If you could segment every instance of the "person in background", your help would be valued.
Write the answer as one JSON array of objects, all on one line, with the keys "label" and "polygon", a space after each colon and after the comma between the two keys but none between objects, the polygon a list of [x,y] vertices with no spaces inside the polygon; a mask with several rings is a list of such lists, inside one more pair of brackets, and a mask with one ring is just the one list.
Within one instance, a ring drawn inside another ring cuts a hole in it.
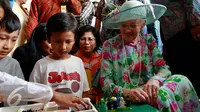
[{"label": "person in background", "polygon": [[[4,18],[4,17],[7,12],[8,11],[10,11],[9,8],[10,10],[9,1],[5,0],[1,0],[0,3],[0,23]],[[9,10],[7,10],[7,9],[8,9]]]},{"label": "person in background", "polygon": [[164,49],[165,49],[164,56],[169,66],[172,73],[179,74],[183,74],[189,78],[193,84],[199,96],[200,95],[199,80],[200,79],[196,78],[196,74],[200,74],[199,67],[200,59],[200,51],[199,53],[200,45],[200,1],[198,0],[185,0],[181,1],[177,0],[170,1],[172,0],[151,0],[152,3],[156,3],[165,5],[168,9],[164,16],[160,18],[161,26],[161,31],[163,39]]},{"label": "person in background", "polygon": [[[148,34],[152,34],[155,39],[158,46],[158,48],[162,55],[163,51],[163,45],[161,37],[160,28],[160,22],[161,21],[157,20],[155,22],[145,26],[146,29],[143,29],[143,33]],[[151,4],[151,0],[137,0],[140,1],[145,4]]]},{"label": "person in background", "polygon": [[[9,96],[13,91],[17,92],[14,94],[17,94],[21,96],[21,97],[22,98],[17,100],[26,101],[31,101],[43,103],[48,103],[49,101],[53,101],[57,104],[61,106],[68,107],[74,107],[78,109],[79,111],[78,104],[79,104],[83,105],[86,109],[88,107],[89,103],[80,98],[70,95],[72,94],[67,94],[61,93],[54,91],[48,86],[37,83],[28,82],[16,77],[14,77],[9,74],[0,71],[0,97],[3,99],[0,99],[0,101],[5,101],[9,99],[12,100],[12,96],[11,99]],[[19,87],[18,91],[14,91]]]},{"label": "person in background", "polygon": [[[61,12],[61,3],[64,1],[62,0],[32,0],[31,4],[30,11],[27,24],[25,30],[25,31],[27,35],[27,39],[30,39],[31,34],[33,30],[39,23],[43,23],[47,22],[48,19],[53,15],[59,12]],[[66,7],[65,12],[69,12],[73,14],[74,15],[78,15],[80,14],[82,10],[82,6],[81,5],[80,0],[67,0]]]},{"label": "person in background", "polygon": [[148,34],[152,34],[156,40],[156,42],[158,46],[158,48],[162,55],[163,51],[163,45],[161,37],[161,35],[160,30],[161,32],[160,27],[160,21],[158,20],[156,21],[155,22],[148,25],[147,26],[147,32]]},{"label": "person in background", "polygon": [[101,1],[99,0],[91,0],[91,1],[93,4],[96,12],[99,2]]},{"label": "person in background", "polygon": [[20,21],[21,25],[21,27],[19,35],[16,43],[15,46],[12,51],[9,55],[12,56],[13,53],[15,49],[19,46],[23,45],[26,41],[25,26],[28,20],[28,13],[22,5],[26,3],[26,0],[15,0],[12,8],[12,11],[16,14]]},{"label": "person in background", "polygon": [[94,8],[94,14],[92,20],[91,26],[94,26],[95,27],[96,20],[95,13],[97,10],[98,5],[100,1],[101,0],[91,0],[92,4],[93,2]]},{"label": "person in background", "polygon": [[96,19],[95,23],[95,27],[100,31],[101,37],[102,42],[104,42],[104,41],[113,37],[119,34],[119,30],[117,29],[108,29],[103,26],[102,21],[108,17],[109,17],[109,15],[110,11],[111,11],[117,8],[116,6],[119,6],[123,4],[126,0],[100,0],[99,4],[98,5],[97,9],[95,13]]},{"label": "person in background", "polygon": [[89,91],[89,89],[87,77],[84,68],[82,60],[79,58],[68,54],[71,50],[75,42],[75,34],[77,26],[77,21],[74,16],[73,16],[69,13],[58,13],[50,17],[50,18],[47,23],[47,32],[48,40],[51,44],[53,51],[53,53],[43,58],[36,62],[36,63],[30,77],[30,81],[41,83],[47,85],[51,87],[57,91],[59,91],[67,93],[71,93],[75,96],[79,97],[83,97],[87,96],[87,91]]},{"label": "person in background", "polygon": [[147,5],[135,0],[124,2],[124,4],[118,9],[120,10],[115,10],[113,14],[108,19],[104,20],[104,26],[107,28],[111,28],[120,29],[120,34],[104,42],[102,50],[101,76],[100,81],[105,94],[109,96],[124,96],[125,98],[129,97],[133,104],[149,104],[163,112],[190,112],[188,111],[199,112],[200,110],[199,99],[194,88],[193,88],[192,84],[188,78],[182,75],[172,75],[168,67],[159,51],[155,40],[152,35],[142,35],[141,31],[144,27],[144,26],[154,22],[162,16],[165,12],[167,10],[165,6],[162,5],[152,4]]},{"label": "person in background", "polygon": [[[90,89],[88,95],[95,104],[96,100],[96,97],[100,96],[100,89],[93,87],[92,86],[92,80],[94,76],[95,78],[96,72],[100,69],[101,63],[101,57],[102,57],[101,53],[98,52],[98,50],[100,50],[101,43],[99,31],[96,28],[89,25],[85,25],[87,26],[80,27],[77,32],[77,36],[75,44],[76,45],[78,50],[74,55],[82,59],[87,76],[88,81]],[[98,83],[97,81],[96,83]],[[98,99],[100,99],[99,97]]]},{"label": "person in background", "polygon": [[21,67],[26,81],[30,80],[29,79],[29,77],[34,66],[37,61],[42,58],[53,53],[52,47],[51,46],[47,39],[47,34],[46,23],[41,23],[34,29],[30,39],[29,40],[26,44],[19,47],[15,50],[13,54],[13,58],[17,60],[20,64]]},{"label": "person in background", "polygon": [[93,3],[89,0],[81,0],[82,10],[81,14],[77,15],[74,15],[76,18],[78,22],[78,24],[77,28],[79,28],[85,25],[91,25],[92,23],[92,21],[94,13],[94,7]]}]

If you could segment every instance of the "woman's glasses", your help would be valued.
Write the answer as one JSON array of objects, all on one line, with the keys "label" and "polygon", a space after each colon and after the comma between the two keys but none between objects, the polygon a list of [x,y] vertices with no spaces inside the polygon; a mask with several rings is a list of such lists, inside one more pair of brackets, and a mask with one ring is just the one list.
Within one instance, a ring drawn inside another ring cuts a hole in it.
[{"label": "woman's glasses", "polygon": [[80,38],[80,42],[88,42],[86,41],[90,42],[90,43],[95,41],[95,38]]}]

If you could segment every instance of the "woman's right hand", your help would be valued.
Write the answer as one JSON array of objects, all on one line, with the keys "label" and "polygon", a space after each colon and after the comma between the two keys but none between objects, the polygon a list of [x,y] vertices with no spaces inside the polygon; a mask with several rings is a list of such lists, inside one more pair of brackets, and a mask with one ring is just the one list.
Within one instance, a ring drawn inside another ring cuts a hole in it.
[{"label": "woman's right hand", "polygon": [[143,90],[148,94],[149,98],[148,102],[146,102],[155,107],[157,107],[157,100],[158,94],[158,90],[160,86],[160,82],[159,81],[154,79],[150,79],[143,87]]},{"label": "woman's right hand", "polygon": [[127,95],[133,103],[146,103],[148,101],[149,97],[146,92],[145,92],[140,88],[135,88],[133,89],[124,89],[123,94],[124,92],[126,97]]}]

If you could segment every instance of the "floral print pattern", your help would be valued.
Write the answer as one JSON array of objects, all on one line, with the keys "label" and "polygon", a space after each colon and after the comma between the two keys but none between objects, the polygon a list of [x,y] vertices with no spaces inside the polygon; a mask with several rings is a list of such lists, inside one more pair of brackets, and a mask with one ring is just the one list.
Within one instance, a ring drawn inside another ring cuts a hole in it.
[{"label": "floral print pattern", "polygon": [[185,76],[179,75],[173,75],[165,81],[163,86],[161,87],[160,88],[158,94],[158,99],[159,109],[165,112],[200,112],[200,108],[199,101],[198,97],[191,83]]},{"label": "floral print pattern", "polygon": [[[101,76],[100,80],[102,88],[104,92],[107,96],[112,95],[122,95],[122,89],[124,88],[133,89],[131,88],[141,87],[151,78],[158,80],[162,85],[158,91],[158,107],[161,111],[166,112],[180,112],[185,111],[183,106],[192,106],[192,109],[190,108],[193,112],[198,112],[200,108],[198,102],[198,97],[191,83],[185,76],[179,75],[175,75],[171,76],[171,72],[170,72],[168,67],[162,57],[158,49],[154,38],[150,35],[144,35],[140,37],[138,44],[134,45],[123,45],[123,42],[119,35],[106,41],[103,46],[103,51],[101,71]],[[141,55],[141,51],[143,52]]]},{"label": "floral print pattern", "polygon": [[178,106],[173,100],[170,104],[170,111],[172,112],[176,112],[178,108]]},{"label": "floral print pattern", "polygon": [[[105,84],[106,85],[108,85],[110,89],[110,93],[113,92],[113,91],[115,87],[119,88],[117,92],[121,95],[121,91],[122,87],[127,87],[125,88],[133,87],[137,86],[138,81],[137,79],[139,76],[140,71],[141,73],[141,80],[140,78],[139,82],[141,85],[145,84],[149,78],[150,77],[152,77],[159,80],[160,78],[164,79],[169,78],[167,77],[171,75],[171,73],[168,69],[168,67],[162,57],[157,47],[155,40],[152,36],[153,35],[142,35],[138,43],[138,45],[134,44],[135,45],[129,44],[131,45],[123,45],[122,39],[118,36],[115,37],[104,42],[104,44],[102,50],[102,58],[101,77],[105,78],[103,88]],[[111,86],[114,82],[115,79],[116,83],[121,86],[113,86],[113,89]],[[127,84],[128,80],[131,82]],[[158,73],[155,76],[154,73]],[[122,79],[127,79],[125,80],[120,80]],[[111,85],[107,84],[110,83]],[[150,51],[151,53],[148,52]]]},{"label": "floral print pattern", "polygon": [[177,85],[178,84],[174,82],[170,82],[165,85],[173,92],[175,91]]},{"label": "floral print pattern", "polygon": [[183,110],[182,108],[183,112],[195,112],[192,110],[195,110],[193,109],[198,107],[198,104],[195,102],[191,100],[189,101],[184,103],[183,106]]}]

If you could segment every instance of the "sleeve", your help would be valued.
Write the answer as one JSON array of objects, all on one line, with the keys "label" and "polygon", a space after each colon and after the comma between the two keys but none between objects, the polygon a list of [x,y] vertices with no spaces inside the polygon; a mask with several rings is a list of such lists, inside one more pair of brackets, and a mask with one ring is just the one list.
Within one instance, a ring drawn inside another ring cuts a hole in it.
[{"label": "sleeve", "polygon": [[186,10],[186,14],[188,22],[188,25],[191,27],[199,26],[200,24],[200,1],[198,0],[184,0],[184,6]]},{"label": "sleeve", "polygon": [[82,60],[80,60],[81,72],[83,74],[81,74],[83,77],[83,92],[88,91],[90,90],[88,82],[86,73],[84,67]]},{"label": "sleeve", "polygon": [[114,67],[112,62],[111,53],[111,42],[110,44],[108,40],[104,42],[102,49],[102,55],[101,70],[100,83],[102,87],[102,89],[104,92],[106,96],[111,96],[111,94],[114,95],[121,95],[122,93],[122,88],[121,86],[117,86],[114,82],[114,75],[115,75],[113,71],[114,71]]},{"label": "sleeve", "polygon": [[153,73],[155,73],[155,74],[152,78],[157,80],[161,83],[167,78],[171,75],[171,73],[169,69],[169,66],[167,65],[166,64],[157,46],[156,41],[152,35],[149,35],[147,38],[147,43],[149,52],[148,50],[148,52],[152,55],[152,59]]},{"label": "sleeve", "polygon": [[25,30],[25,34],[26,32],[27,39],[29,39],[31,35],[33,30],[38,24],[39,14],[38,16],[39,10],[37,6],[38,6],[37,0],[32,0],[31,4],[30,11],[28,19],[28,21],[25,27],[26,27]]},{"label": "sleeve", "polygon": [[0,72],[0,95],[4,97],[4,100],[10,101],[16,96],[18,96],[19,99],[16,100],[27,101],[33,101],[38,102],[45,103],[49,102],[52,98],[53,96],[53,92],[51,88],[45,85],[29,82],[27,82],[23,80],[16,77],[14,77],[6,73],[2,72]]},{"label": "sleeve", "polygon": [[[21,68],[19,62],[15,60],[16,61],[15,68],[15,75],[19,78],[24,79],[24,76]],[[13,74],[14,74],[14,73],[13,72]]]},{"label": "sleeve", "polygon": [[34,67],[32,72],[31,73],[29,80],[31,82],[43,83],[42,82],[41,75],[42,74],[40,66],[39,61],[37,61]]},{"label": "sleeve", "polygon": [[68,8],[69,6],[68,10],[74,14],[77,15],[81,14],[82,10],[82,6],[81,5],[80,0],[68,0]]}]

